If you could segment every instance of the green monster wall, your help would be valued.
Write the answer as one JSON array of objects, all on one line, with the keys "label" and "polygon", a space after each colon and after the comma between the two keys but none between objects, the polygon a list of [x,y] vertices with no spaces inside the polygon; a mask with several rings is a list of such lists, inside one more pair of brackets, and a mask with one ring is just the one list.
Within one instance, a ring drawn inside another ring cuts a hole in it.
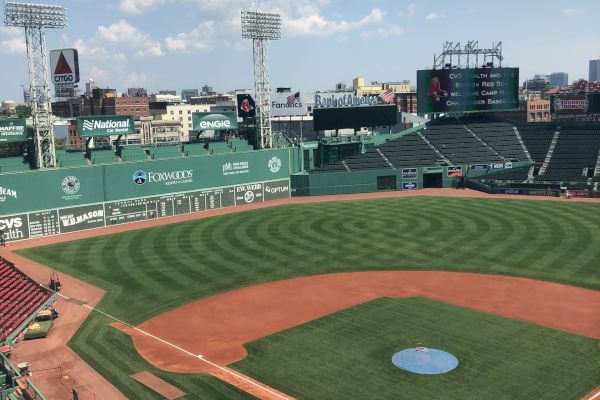
[{"label": "green monster wall", "polygon": [[111,164],[99,166],[65,168],[0,175],[0,228],[7,240],[18,240],[153,218],[157,218],[255,202],[260,202],[290,196],[289,176],[297,172],[300,164],[298,149],[290,148],[224,154],[151,161]]}]

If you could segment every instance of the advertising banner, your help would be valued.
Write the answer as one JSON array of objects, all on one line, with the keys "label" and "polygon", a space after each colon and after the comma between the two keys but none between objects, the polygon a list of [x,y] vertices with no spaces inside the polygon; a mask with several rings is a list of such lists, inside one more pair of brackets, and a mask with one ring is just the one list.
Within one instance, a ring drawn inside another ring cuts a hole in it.
[{"label": "advertising banner", "polygon": [[213,130],[218,131],[222,130],[237,129],[238,126],[237,121],[237,113],[233,112],[220,112],[216,113],[210,112],[192,112],[192,130],[198,132],[208,130]]},{"label": "advertising banner", "polygon": [[255,117],[256,113],[256,106],[254,100],[250,94],[237,94],[237,113],[238,117],[245,118],[250,118]]},{"label": "advertising banner", "polygon": [[419,114],[455,112],[493,110],[515,110],[519,108],[518,97],[519,68],[474,68],[472,69],[451,69],[421,70],[417,71],[417,110]]},{"label": "advertising banner", "polygon": [[357,96],[352,93],[346,92],[317,92],[314,97],[314,108],[341,107],[353,107],[383,104],[385,103],[382,97],[377,95],[363,96]]},{"label": "advertising banner", "polygon": [[11,174],[3,175],[0,181],[0,214],[10,214],[35,210],[66,207],[100,202],[104,200],[103,191],[103,176],[101,167],[87,167],[83,168],[70,168],[29,172],[25,174]]},{"label": "advertising banner", "polygon": [[462,175],[462,166],[450,166],[448,167],[447,168],[447,176],[450,177],[461,177]]},{"label": "advertising banner", "polygon": [[417,177],[417,169],[415,168],[404,168],[402,171],[402,179],[416,179]]},{"label": "advertising banner", "polygon": [[600,93],[592,93],[588,94],[568,94],[551,96],[550,107],[551,113],[564,114],[589,113],[596,113],[600,112]]},{"label": "advertising banner", "polygon": [[303,95],[299,92],[295,93],[288,92],[284,93],[271,93],[271,112],[273,117],[298,116],[304,116],[308,115],[308,108]]},{"label": "advertising banner", "polygon": [[78,51],[75,49],[71,48],[69,49],[65,49],[51,50],[49,54],[50,62],[51,79],[54,84],[75,83],[80,82]]},{"label": "advertising banner", "polygon": [[411,190],[418,189],[418,186],[416,182],[403,182],[402,185],[402,189],[405,190]]},{"label": "advertising banner", "polygon": [[277,181],[271,182],[266,182],[264,185],[264,201],[268,201],[277,199],[290,197],[290,182],[288,178],[284,180]]},{"label": "advertising banner", "polygon": [[68,208],[69,209],[59,209],[59,215],[60,229],[61,233],[73,232],[85,229],[97,228],[105,226],[105,220],[104,207],[101,203],[96,205],[92,205]]},{"label": "advertising banner", "polygon": [[486,170],[490,168],[490,165],[488,164],[474,164],[470,166],[471,171],[472,170]]},{"label": "advertising banner", "polygon": [[136,134],[133,116],[82,116],[76,118],[77,131],[81,137],[88,137]]},{"label": "advertising banner", "polygon": [[6,242],[17,240],[28,239],[29,237],[29,228],[27,214],[19,214],[17,215],[12,215],[8,216],[0,217],[0,233]]},{"label": "advertising banner", "polygon": [[3,120],[0,120],[0,142],[21,142],[27,140],[26,127],[26,121],[23,119],[7,119]]},{"label": "advertising banner", "polygon": [[524,195],[525,193],[525,189],[511,188],[499,188],[498,191],[499,194],[507,194],[520,195]]},{"label": "advertising banner", "polygon": [[190,157],[174,160],[158,160],[119,165],[113,164],[104,166],[106,182],[111,182],[105,189],[106,200],[110,201],[119,199],[152,196],[178,192],[199,190],[203,188],[243,184],[247,182],[256,182],[281,179],[289,177],[290,170],[288,149],[224,154],[207,157]]}]

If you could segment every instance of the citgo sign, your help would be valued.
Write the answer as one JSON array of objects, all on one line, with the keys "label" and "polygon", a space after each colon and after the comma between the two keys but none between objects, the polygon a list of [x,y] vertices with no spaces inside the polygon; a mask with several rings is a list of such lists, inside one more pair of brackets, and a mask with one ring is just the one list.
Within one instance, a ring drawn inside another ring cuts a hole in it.
[{"label": "citgo sign", "polygon": [[192,115],[192,128],[194,131],[215,130],[220,130],[237,129],[238,126],[237,121],[237,114],[233,112],[211,113],[203,112],[194,112]]}]

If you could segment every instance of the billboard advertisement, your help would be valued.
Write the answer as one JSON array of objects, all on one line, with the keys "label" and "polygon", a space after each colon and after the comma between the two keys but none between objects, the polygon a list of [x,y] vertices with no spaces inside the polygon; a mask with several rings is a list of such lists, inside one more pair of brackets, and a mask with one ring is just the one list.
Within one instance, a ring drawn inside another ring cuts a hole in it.
[{"label": "billboard advertisement", "polygon": [[453,69],[421,70],[417,71],[417,110],[419,114],[495,110],[518,110],[518,92],[519,72],[518,68],[474,68],[472,69]]},{"label": "billboard advertisement", "polygon": [[51,79],[54,84],[72,83],[76,83],[80,82],[78,53],[76,49],[71,48],[69,49],[64,49],[52,50],[49,55],[50,59],[50,63]]},{"label": "billboard advertisement", "polygon": [[271,93],[271,112],[273,117],[298,116],[303,116],[308,115],[308,108],[303,95],[299,92],[293,93],[289,92],[283,93]]},{"label": "billboard advertisement", "polygon": [[216,113],[208,112],[194,112],[192,115],[192,130],[198,132],[208,130],[213,130],[218,131],[222,130],[237,129],[238,126],[237,121],[237,112],[220,112]]},{"label": "billboard advertisement", "polygon": [[550,107],[551,113],[564,114],[589,113],[596,113],[600,112],[600,93],[592,93],[588,94],[568,94],[551,96]]},{"label": "billboard advertisement", "polygon": [[316,131],[352,128],[357,130],[363,127],[388,126],[397,124],[397,109],[395,105],[378,105],[376,106],[342,107],[332,108],[315,108],[313,112],[314,120],[314,128]]},{"label": "billboard advertisement", "polygon": [[256,113],[256,106],[254,100],[250,94],[237,94],[237,111],[238,117],[245,118],[250,118],[255,117]]},{"label": "billboard advertisement", "polygon": [[8,119],[4,120],[0,120],[0,142],[19,142],[27,140],[26,129],[26,121],[23,119]]},{"label": "billboard advertisement", "polygon": [[132,134],[136,134],[133,116],[83,116],[76,118],[77,131],[81,137],[88,137]]}]

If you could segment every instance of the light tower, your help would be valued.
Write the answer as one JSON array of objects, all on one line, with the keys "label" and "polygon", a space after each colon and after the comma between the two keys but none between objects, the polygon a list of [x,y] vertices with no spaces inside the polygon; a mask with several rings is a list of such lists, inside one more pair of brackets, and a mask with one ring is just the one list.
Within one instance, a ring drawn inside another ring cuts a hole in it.
[{"label": "light tower", "polygon": [[51,112],[49,74],[48,69],[45,36],[45,28],[62,28],[67,25],[66,10],[63,6],[9,2],[6,2],[4,8],[5,26],[25,27],[30,91],[36,156],[36,160],[38,168],[56,167],[56,160]]},{"label": "light tower", "polygon": [[279,14],[256,11],[241,11],[242,38],[252,39],[253,43],[254,74],[257,111],[256,116],[257,135],[260,142],[260,148],[272,147],[270,86],[268,70],[268,40],[279,40],[282,36],[281,23],[281,18]]}]

